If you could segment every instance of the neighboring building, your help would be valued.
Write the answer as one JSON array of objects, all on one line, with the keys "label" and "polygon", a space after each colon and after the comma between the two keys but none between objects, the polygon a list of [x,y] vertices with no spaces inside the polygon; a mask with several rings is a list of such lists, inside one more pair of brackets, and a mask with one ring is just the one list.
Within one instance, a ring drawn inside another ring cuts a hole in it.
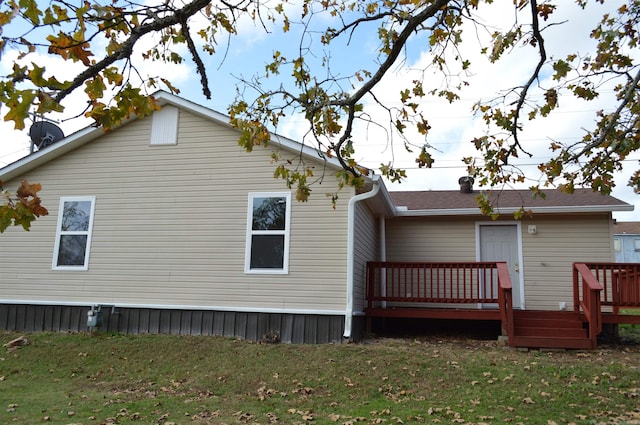
[{"label": "neighboring building", "polygon": [[[41,199],[51,215],[38,219],[29,232],[13,227],[0,236],[3,254],[0,260],[0,329],[51,330],[84,330],[96,323],[108,331],[232,335],[255,340],[276,333],[282,341],[316,343],[362,338],[365,325],[366,292],[365,265],[371,261],[413,261],[446,262],[507,261],[514,287],[514,307],[521,309],[561,310],[572,304],[572,262],[614,260],[612,211],[630,211],[633,207],[612,197],[579,190],[573,196],[550,190],[545,199],[533,199],[528,191],[501,191],[496,205],[502,215],[495,221],[482,215],[474,200],[478,192],[440,191],[389,193],[379,176],[372,176],[361,191],[343,187],[335,210],[325,194],[338,191],[337,164],[318,155],[316,151],[275,134],[268,148],[259,147],[247,155],[237,144],[238,134],[221,114],[164,92],[155,96],[164,107],[150,117],[132,121],[108,133],[96,128],[87,128],[0,170],[0,179],[11,189],[22,179],[42,183]],[[300,203],[282,181],[273,178],[273,153],[289,160],[315,164],[316,175],[325,177],[315,185],[309,202]],[[521,220],[514,220],[512,212],[523,206],[534,214]]]},{"label": "neighboring building", "polygon": [[640,263],[640,222],[620,222],[616,221],[614,224],[614,240],[615,262]]}]

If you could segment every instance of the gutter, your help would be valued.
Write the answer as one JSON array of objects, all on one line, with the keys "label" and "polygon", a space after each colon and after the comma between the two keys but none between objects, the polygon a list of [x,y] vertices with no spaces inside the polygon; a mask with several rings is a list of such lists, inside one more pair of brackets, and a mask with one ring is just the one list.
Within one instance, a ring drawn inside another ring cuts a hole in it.
[{"label": "gutter", "polygon": [[[525,207],[525,210],[534,213],[595,213],[621,211],[633,211],[635,206],[627,204],[625,205],[603,205],[581,206],[564,206],[542,207]],[[430,216],[461,216],[482,215],[479,208],[440,209],[422,210],[409,210],[405,207],[396,207],[394,216],[407,216],[411,217]],[[511,207],[509,208],[499,208],[494,211],[500,214],[513,214],[521,209]]]},{"label": "gutter", "polygon": [[356,203],[375,197],[380,191],[381,184],[379,180],[380,176],[374,175],[372,181],[374,186],[372,190],[355,196],[350,199],[348,205],[348,241],[347,264],[347,295],[345,317],[345,323],[343,337],[347,339],[351,338],[352,330],[352,322],[354,307],[354,270],[355,266],[354,262],[355,256],[354,250],[355,244],[355,209]]}]

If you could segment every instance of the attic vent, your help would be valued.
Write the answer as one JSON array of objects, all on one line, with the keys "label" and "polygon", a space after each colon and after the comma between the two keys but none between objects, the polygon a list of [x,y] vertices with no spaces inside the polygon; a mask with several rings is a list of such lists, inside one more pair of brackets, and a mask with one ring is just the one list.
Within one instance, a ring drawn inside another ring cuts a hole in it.
[{"label": "attic vent", "polygon": [[152,145],[177,145],[178,112],[178,108],[171,106],[164,106],[162,109],[153,113],[152,118],[151,138],[150,143]]},{"label": "attic vent", "polygon": [[460,186],[460,192],[463,193],[471,193],[473,190],[473,185],[474,181],[473,177],[468,176],[464,176],[459,178],[458,182]]}]

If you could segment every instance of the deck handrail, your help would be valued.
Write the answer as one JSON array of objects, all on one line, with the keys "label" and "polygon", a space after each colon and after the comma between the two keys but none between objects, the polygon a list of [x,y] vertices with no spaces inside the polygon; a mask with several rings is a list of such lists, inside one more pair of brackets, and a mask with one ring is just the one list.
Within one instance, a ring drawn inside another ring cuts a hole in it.
[{"label": "deck handrail", "polygon": [[514,329],[513,308],[512,285],[507,264],[504,262],[497,262],[499,290],[499,305],[503,332],[508,336],[508,346],[514,346]]},{"label": "deck handrail", "polygon": [[574,304],[574,311],[578,313],[582,310],[587,320],[588,325],[589,337],[593,349],[597,344],[597,336],[602,330],[602,322],[601,293],[604,288],[596,278],[587,264],[583,263],[573,263],[573,270]]},{"label": "deck handrail", "polygon": [[489,309],[499,315],[503,329],[508,334],[510,346],[514,332],[512,285],[507,264],[502,262],[382,262],[367,262],[366,280],[367,311],[385,310],[402,307],[427,308],[449,305],[466,305],[467,309],[483,310],[482,307],[487,304],[498,306],[499,310]]},{"label": "deck handrail", "polygon": [[623,308],[627,307],[631,308],[640,307],[640,263],[624,263],[604,262],[600,263],[590,262],[584,264],[589,268],[596,278],[603,286],[603,290],[601,300],[603,305],[609,306],[613,307],[616,312],[618,308]]},{"label": "deck handrail", "polygon": [[406,302],[470,304],[498,304],[498,276],[494,273],[497,269],[496,262],[367,262],[367,296],[370,308],[374,302]]}]

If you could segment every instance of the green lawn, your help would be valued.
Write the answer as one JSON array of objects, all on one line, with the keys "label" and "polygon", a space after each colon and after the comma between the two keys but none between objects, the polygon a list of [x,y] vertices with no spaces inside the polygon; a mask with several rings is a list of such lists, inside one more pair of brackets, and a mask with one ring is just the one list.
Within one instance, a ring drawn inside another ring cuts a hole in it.
[{"label": "green lawn", "polygon": [[[316,345],[259,344],[219,337],[188,337],[147,335],[25,334],[30,343],[13,351],[3,347],[0,356],[0,423],[5,424],[170,424],[371,424],[450,423],[597,424],[640,424],[640,345],[632,343],[640,333],[639,327],[624,328],[626,345],[606,345],[595,351],[522,351],[505,348],[496,342],[458,338],[428,337],[417,339],[377,339],[358,344]],[[0,345],[20,335],[0,333]]]}]

